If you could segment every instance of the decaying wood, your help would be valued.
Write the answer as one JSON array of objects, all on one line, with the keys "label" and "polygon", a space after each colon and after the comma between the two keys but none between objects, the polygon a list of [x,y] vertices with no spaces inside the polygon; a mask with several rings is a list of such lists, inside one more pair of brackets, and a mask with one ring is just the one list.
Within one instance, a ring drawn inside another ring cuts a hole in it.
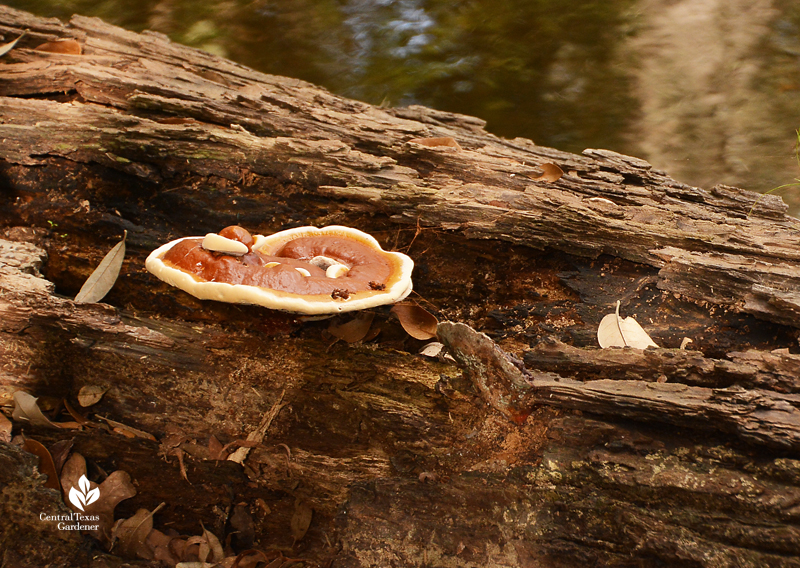
[{"label": "decaying wood", "polygon": [[[7,411],[13,390],[72,404],[83,385],[108,388],[100,403],[83,410],[81,430],[39,429],[15,422],[13,430],[49,445],[66,439],[88,460],[93,480],[120,469],[130,473],[139,493],[116,508],[118,519],[166,503],[154,518],[156,528],[199,536],[203,524],[236,552],[251,548],[302,558],[309,565],[602,566],[800,566],[800,358],[798,354],[800,222],[787,216],[781,199],[722,186],[706,190],[683,185],[639,159],[597,149],[576,155],[489,135],[479,119],[415,106],[385,109],[345,99],[298,80],[265,75],[150,33],[136,34],[78,15],[67,24],[0,7],[2,41],[28,33],[0,62],[0,399]],[[366,343],[331,343],[325,322],[305,322],[268,310],[200,302],[154,279],[143,268],[145,255],[168,239],[238,224],[263,235],[295,225],[355,225],[414,258],[416,299],[440,317],[439,335],[459,364],[423,358],[387,310],[375,310],[376,338]],[[34,565],[66,559],[74,566],[89,566],[89,538],[65,537],[29,515],[23,522],[44,545],[59,539],[50,556],[32,555],[33,540],[0,524],[4,562]],[[2,515],[9,520],[25,502],[58,509],[59,502],[32,473],[32,458],[12,445],[0,443],[4,478]],[[596,326],[619,300],[663,349],[600,349],[596,345]],[[126,229],[129,256],[106,304],[78,304],[69,299]],[[309,532],[295,544],[291,526],[296,502],[314,508]],[[33,46],[69,37],[82,44],[82,56],[36,52]],[[223,459],[219,445],[250,449],[243,464]],[[549,162],[566,172],[554,182],[538,179]],[[254,448],[240,442],[268,422],[262,441]],[[111,428],[99,416],[132,426]]]}]

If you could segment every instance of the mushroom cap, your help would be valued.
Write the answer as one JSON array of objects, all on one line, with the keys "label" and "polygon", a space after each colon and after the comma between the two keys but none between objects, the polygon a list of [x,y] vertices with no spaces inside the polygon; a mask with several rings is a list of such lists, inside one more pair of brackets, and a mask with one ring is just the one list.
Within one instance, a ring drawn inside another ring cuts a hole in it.
[{"label": "mushroom cap", "polygon": [[[146,268],[160,279],[198,298],[233,303],[251,304],[293,313],[312,315],[325,315],[364,309],[397,302],[405,298],[412,290],[411,274],[415,263],[407,256],[399,252],[384,251],[376,239],[364,232],[344,226],[329,226],[324,228],[302,227],[282,231],[268,236],[256,235],[252,247],[252,253],[240,257],[209,251],[198,252],[192,259],[205,258],[211,263],[219,261],[247,273],[239,284],[223,281],[229,275],[224,268],[210,280],[199,261],[187,269],[165,258],[174,247],[180,245],[180,250],[201,248],[202,237],[186,237],[169,242],[152,252],[146,260]],[[338,277],[325,276],[325,270],[310,263],[311,258],[321,255],[330,258],[351,269]],[[370,259],[379,261],[376,270],[385,276],[365,284],[371,271]],[[276,288],[267,287],[264,282],[276,282]],[[268,270],[280,271],[286,267],[291,270],[266,274]],[[260,263],[250,272],[250,262]]]}]

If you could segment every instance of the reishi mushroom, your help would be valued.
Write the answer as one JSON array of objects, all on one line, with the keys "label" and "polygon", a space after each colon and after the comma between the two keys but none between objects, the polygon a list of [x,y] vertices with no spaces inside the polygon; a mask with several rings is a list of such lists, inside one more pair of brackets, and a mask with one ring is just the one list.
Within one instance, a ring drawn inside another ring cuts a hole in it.
[{"label": "reishi mushroom", "polygon": [[242,227],[232,226],[203,237],[186,237],[172,241],[151,252],[146,261],[146,268],[160,279],[198,298],[234,303],[253,304],[277,310],[310,315],[324,315],[358,310],[401,301],[411,292],[413,261],[403,253],[384,251],[372,236],[356,229],[341,226],[303,227],[283,231],[267,236],[252,236]]}]

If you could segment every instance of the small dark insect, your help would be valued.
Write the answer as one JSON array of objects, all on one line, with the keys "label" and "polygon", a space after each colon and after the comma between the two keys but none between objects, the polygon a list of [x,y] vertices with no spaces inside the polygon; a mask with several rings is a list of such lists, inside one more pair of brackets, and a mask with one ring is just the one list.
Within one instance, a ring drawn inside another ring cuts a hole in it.
[{"label": "small dark insect", "polygon": [[349,298],[350,294],[350,292],[346,289],[334,289],[331,294],[332,299],[341,299],[345,300]]},{"label": "small dark insect", "polygon": [[386,286],[385,284],[373,281],[369,281],[369,286],[372,290],[376,290],[380,291],[385,290]]}]

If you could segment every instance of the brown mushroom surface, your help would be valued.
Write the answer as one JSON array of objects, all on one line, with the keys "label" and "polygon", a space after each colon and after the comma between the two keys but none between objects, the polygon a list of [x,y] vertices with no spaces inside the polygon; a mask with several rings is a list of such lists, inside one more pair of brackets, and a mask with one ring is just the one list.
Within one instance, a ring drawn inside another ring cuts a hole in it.
[{"label": "brown mushroom surface", "polygon": [[[159,248],[148,257],[147,268],[158,277],[200,298],[240,303],[250,303],[296,313],[321,314],[355,310],[398,301],[410,293],[413,261],[401,253],[384,251],[372,236],[352,228],[332,226],[321,229],[305,227],[284,231],[268,237],[259,236],[254,239],[242,227],[227,227],[217,235],[246,244],[248,252],[241,254],[230,254],[204,248],[204,238],[198,237],[179,239]],[[325,271],[328,265],[337,269]]]}]

